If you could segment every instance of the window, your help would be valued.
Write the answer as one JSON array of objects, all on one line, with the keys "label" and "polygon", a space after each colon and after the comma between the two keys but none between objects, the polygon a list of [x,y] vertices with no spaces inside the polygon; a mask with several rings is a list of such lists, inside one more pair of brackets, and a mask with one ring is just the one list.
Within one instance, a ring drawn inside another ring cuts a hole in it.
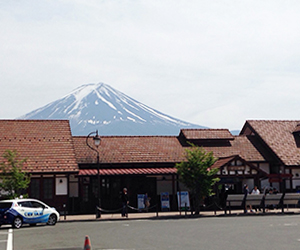
[{"label": "window", "polygon": [[102,178],[102,193],[105,195],[110,195],[110,179],[106,178]]},{"label": "window", "polygon": [[40,203],[35,201],[31,201],[32,207],[35,208],[44,208],[44,205]]},{"label": "window", "polygon": [[4,209],[9,208],[12,206],[12,202],[0,202],[0,209]]},{"label": "window", "polygon": [[24,201],[22,202],[18,202],[18,205],[22,207],[31,208],[32,206],[30,201]]},{"label": "window", "polygon": [[53,199],[53,179],[43,179],[43,195],[44,193],[43,198],[46,199]]},{"label": "window", "polygon": [[83,200],[84,202],[88,202],[88,196],[89,192],[87,191],[89,191],[89,187],[86,185],[84,185],[83,188]]},{"label": "window", "polygon": [[30,186],[30,197],[38,199],[40,199],[40,180],[38,179],[31,179]]}]

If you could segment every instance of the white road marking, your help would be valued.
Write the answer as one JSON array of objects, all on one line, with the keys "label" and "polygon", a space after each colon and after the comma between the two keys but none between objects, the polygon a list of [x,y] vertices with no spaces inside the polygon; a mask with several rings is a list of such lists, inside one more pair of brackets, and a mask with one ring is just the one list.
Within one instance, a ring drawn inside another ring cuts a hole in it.
[{"label": "white road marking", "polygon": [[9,229],[8,232],[7,246],[6,250],[13,250],[13,230],[11,229]]},{"label": "white road marking", "polygon": [[297,226],[297,223],[285,223],[284,226]]}]

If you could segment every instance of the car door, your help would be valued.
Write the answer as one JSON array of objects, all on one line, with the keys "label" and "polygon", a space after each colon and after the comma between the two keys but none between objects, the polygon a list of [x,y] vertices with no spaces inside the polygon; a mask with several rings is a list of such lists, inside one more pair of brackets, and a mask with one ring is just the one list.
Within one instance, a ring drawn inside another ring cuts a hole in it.
[{"label": "car door", "polygon": [[48,221],[49,213],[47,210],[48,208],[43,204],[37,201],[31,201],[32,209],[34,215],[33,215],[35,219],[36,223],[46,223]]},{"label": "car door", "polygon": [[30,201],[19,201],[18,204],[17,210],[20,215],[21,215],[23,222],[24,223],[29,223],[33,217],[32,208],[31,210],[31,205]]},{"label": "car door", "polygon": [[23,202],[18,202],[19,208],[19,213],[22,215],[23,219],[23,223],[27,223],[32,224],[40,223],[44,222],[43,215],[43,208],[44,206],[33,201],[21,201]]}]

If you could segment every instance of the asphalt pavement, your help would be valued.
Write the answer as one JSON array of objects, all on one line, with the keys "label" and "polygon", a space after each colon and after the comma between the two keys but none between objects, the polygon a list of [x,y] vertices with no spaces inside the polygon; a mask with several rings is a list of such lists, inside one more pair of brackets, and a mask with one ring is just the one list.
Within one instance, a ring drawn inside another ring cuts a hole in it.
[{"label": "asphalt pavement", "polygon": [[[118,213],[111,214],[103,213],[99,219],[94,214],[84,215],[62,215],[59,223],[54,227],[47,227],[41,224],[34,227],[25,226],[19,230],[14,230],[14,249],[43,249],[52,250],[56,249],[75,250],[83,249],[82,247],[85,243],[85,236],[89,237],[93,249],[114,249],[118,250],[127,249],[145,250],[154,249],[162,250],[169,249],[177,250],[186,249],[194,250],[199,249],[215,250],[222,249],[240,250],[269,249],[278,250],[283,249],[290,250],[299,249],[300,235],[300,225],[299,221],[300,207],[291,209],[286,209],[283,215],[281,209],[269,210],[265,213],[261,212],[244,214],[242,210],[232,210],[230,214],[224,215],[224,211],[201,211],[200,215],[191,217],[190,212],[158,212],[135,212],[129,213],[127,218]],[[6,231],[3,227],[2,234]]]}]

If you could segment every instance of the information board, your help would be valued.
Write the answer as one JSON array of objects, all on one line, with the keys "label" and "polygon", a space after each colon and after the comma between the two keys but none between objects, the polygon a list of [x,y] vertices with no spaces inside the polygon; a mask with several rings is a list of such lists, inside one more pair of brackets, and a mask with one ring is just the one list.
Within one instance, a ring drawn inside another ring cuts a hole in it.
[{"label": "information board", "polygon": [[161,195],[161,206],[162,210],[168,210],[170,209],[169,194],[168,192],[162,192]]},{"label": "information board", "polygon": [[144,194],[138,194],[137,197],[138,205],[138,209],[140,209],[141,210],[145,208],[144,201]]},{"label": "information board", "polygon": [[182,192],[177,192],[178,203],[178,207],[183,208],[185,208],[185,205],[188,209],[190,206],[189,194],[188,191],[180,191]]}]

